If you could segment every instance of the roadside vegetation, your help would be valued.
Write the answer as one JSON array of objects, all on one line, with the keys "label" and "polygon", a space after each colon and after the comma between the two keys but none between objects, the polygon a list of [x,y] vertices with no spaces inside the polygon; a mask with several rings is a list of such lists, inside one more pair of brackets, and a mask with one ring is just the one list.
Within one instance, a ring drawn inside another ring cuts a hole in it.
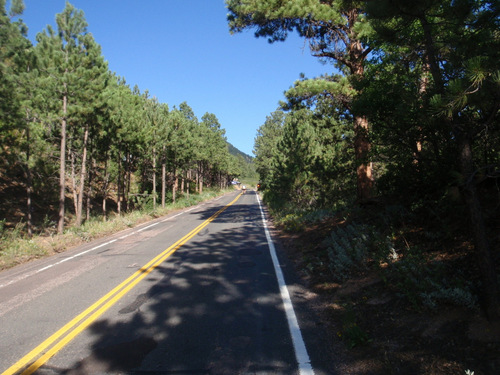
[{"label": "roadside vegetation", "polygon": [[186,102],[172,106],[161,102],[147,90],[129,86],[124,78],[109,70],[99,45],[90,32],[83,12],[67,2],[61,13],[55,15],[56,27],[49,26],[38,33],[34,45],[26,36],[27,25],[22,22],[23,0],[12,0],[6,10],[6,1],[0,1],[0,187],[0,214],[4,219],[1,227],[25,233],[29,238],[55,221],[58,234],[62,235],[68,225],[79,228],[97,216],[129,215],[150,201],[153,209],[163,208],[183,195],[202,194],[205,188],[225,189],[232,179],[251,172],[247,156],[233,151],[216,116],[207,112],[199,118]]},{"label": "roadside vegetation", "polygon": [[154,208],[151,199],[132,211],[121,215],[113,214],[106,220],[98,216],[85,221],[81,226],[69,225],[63,234],[58,234],[55,222],[42,223],[36,235],[27,237],[25,223],[18,223],[14,229],[5,228],[4,221],[0,222],[0,270],[8,268],[34,259],[51,255],[99,238],[113,234],[125,229],[134,227],[140,224],[163,216],[174,211],[195,205],[235,189],[231,188],[223,190],[206,189],[203,193],[180,197],[175,203],[170,203],[163,207]]},{"label": "roadside vegetation", "polygon": [[[466,246],[471,258],[463,272],[468,280],[461,283],[463,295],[474,294],[468,301],[481,300],[484,313],[493,321],[500,317],[499,292],[497,274],[499,251],[498,227],[500,200],[500,67],[498,51],[500,44],[498,2],[482,0],[431,0],[416,4],[401,1],[357,2],[288,1],[279,3],[262,1],[228,0],[230,30],[236,32],[254,28],[257,37],[267,37],[270,42],[281,42],[294,30],[308,41],[312,54],[335,66],[335,74],[312,78],[301,77],[285,94],[286,99],[259,129],[255,143],[256,165],[261,181],[264,198],[279,221],[289,230],[300,231],[312,224],[342,215],[345,228],[337,225],[327,234],[326,259],[334,278],[341,279],[349,274],[351,268],[384,265],[390,270],[401,268],[408,294],[430,305],[441,299],[447,300],[460,298],[441,296],[429,289],[438,281],[429,278],[427,253],[458,239]],[[455,286],[452,282],[447,289],[449,295]]]},{"label": "roadside vegetation", "polygon": [[481,0],[375,1],[301,1],[227,0],[229,29],[235,33],[250,29],[271,43],[285,41],[289,33],[296,32],[308,42],[312,54],[324,62],[327,73],[319,77],[301,77],[285,92],[285,99],[259,129],[255,144],[256,165],[261,179],[263,197],[285,242],[292,250],[298,269],[324,299],[326,315],[333,332],[351,350],[342,373],[405,374],[496,374],[500,372],[500,300],[499,285],[500,257],[500,65],[499,2]]},{"label": "roadside vegetation", "polygon": [[56,27],[49,26],[38,33],[34,45],[27,38],[27,26],[22,22],[23,0],[0,1],[0,268],[9,267],[23,261],[53,253],[164,214],[169,211],[207,199],[227,189],[233,179],[245,177],[255,178],[256,173],[252,158],[227,143],[225,132],[214,113],[205,113],[199,118],[185,101],[173,107],[161,102],[147,90],[129,86],[124,78],[109,70],[99,45],[90,32],[83,12],[67,2],[61,13],[55,15]]}]

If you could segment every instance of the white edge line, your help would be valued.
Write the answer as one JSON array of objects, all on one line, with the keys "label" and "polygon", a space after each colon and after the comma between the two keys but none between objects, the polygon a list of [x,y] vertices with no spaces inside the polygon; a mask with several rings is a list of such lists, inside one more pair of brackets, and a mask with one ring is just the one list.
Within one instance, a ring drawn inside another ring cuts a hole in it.
[{"label": "white edge line", "polygon": [[159,222],[155,222],[155,223],[149,225],[142,228],[138,230],[137,231],[137,232],[141,232],[154,226],[158,224],[159,224]]},{"label": "white edge line", "polygon": [[50,264],[35,271],[31,273],[26,274],[16,279],[10,280],[9,282],[0,285],[0,288],[2,288],[20,281],[39,273],[70,260],[74,259],[85,254],[98,249],[105,246],[117,241],[116,239],[103,243],[85,251],[83,251],[70,257],[61,260],[55,263]]},{"label": "white edge line", "polygon": [[258,194],[256,195],[260,210],[265,233],[274,267],[285,311],[295,353],[300,375],[314,375],[314,371],[307,351],[293,306],[287,286],[277,257],[276,250],[268,229],[267,223]]},{"label": "white edge line", "polygon": [[85,254],[93,251],[117,241],[116,239],[115,239],[99,245],[87,250],[79,253],[67,258],[65,258],[60,261],[47,266],[40,269],[39,269],[33,273],[35,274],[44,271],[55,266],[76,258]]},{"label": "white edge line", "polygon": [[170,216],[162,220],[161,221],[161,222],[165,222],[177,217],[185,213],[183,212],[181,212],[172,216]]}]

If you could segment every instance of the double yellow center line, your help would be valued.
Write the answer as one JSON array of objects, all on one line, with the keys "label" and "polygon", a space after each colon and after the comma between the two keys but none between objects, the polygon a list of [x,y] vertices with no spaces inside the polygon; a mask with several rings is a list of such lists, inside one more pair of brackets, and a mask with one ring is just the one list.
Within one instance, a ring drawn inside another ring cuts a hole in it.
[{"label": "double yellow center line", "polygon": [[165,250],[96,302],[65,325],[9,368],[1,375],[10,375],[15,374],[24,369],[21,374],[26,375],[32,374],[91,324],[100,316],[111,307],[150,273],[168,258],[177,250],[209,224],[214,220],[224,211],[238,200],[241,195],[241,192],[236,198],[213,215],[193,230]]}]

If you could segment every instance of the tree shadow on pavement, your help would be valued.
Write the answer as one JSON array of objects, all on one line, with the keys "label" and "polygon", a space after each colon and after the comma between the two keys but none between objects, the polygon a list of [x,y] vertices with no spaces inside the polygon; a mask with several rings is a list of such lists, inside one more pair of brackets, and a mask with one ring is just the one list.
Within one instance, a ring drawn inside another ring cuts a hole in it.
[{"label": "tree shadow on pavement", "polygon": [[[119,310],[117,317],[100,319],[89,327],[88,334],[92,336],[91,354],[75,363],[68,369],[58,369],[45,365],[40,370],[63,374],[116,373],[136,374],[295,374],[297,367],[289,333],[261,219],[258,205],[233,204],[209,225],[152,272],[148,277],[149,289],[132,300],[128,299],[127,306],[112,307]],[[207,212],[203,220],[212,216],[219,208],[215,207]]]}]

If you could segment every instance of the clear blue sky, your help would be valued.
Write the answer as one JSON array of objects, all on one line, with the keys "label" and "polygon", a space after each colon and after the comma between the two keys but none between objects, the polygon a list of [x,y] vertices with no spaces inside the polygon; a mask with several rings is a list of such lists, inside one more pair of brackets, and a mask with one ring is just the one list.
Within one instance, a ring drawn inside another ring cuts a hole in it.
[{"label": "clear blue sky", "polygon": [[[125,78],[131,88],[137,84],[142,92],[146,90],[171,108],[185,101],[192,107],[197,117],[201,118],[206,112],[215,114],[226,133],[229,142],[245,153],[252,155],[256,131],[270,113],[277,109],[279,101],[285,99],[283,94],[303,73],[309,78],[332,72],[334,66],[321,64],[316,58],[312,57],[305,41],[294,34],[287,42],[270,44],[263,38],[255,38],[253,30],[230,35],[226,17],[228,13],[223,0],[71,0],[73,6],[84,11],[89,31],[101,46],[104,57],[108,61],[110,70]],[[26,9],[21,17],[28,27],[31,40],[49,24],[55,27],[55,15],[64,9],[66,0],[25,0]]]}]

